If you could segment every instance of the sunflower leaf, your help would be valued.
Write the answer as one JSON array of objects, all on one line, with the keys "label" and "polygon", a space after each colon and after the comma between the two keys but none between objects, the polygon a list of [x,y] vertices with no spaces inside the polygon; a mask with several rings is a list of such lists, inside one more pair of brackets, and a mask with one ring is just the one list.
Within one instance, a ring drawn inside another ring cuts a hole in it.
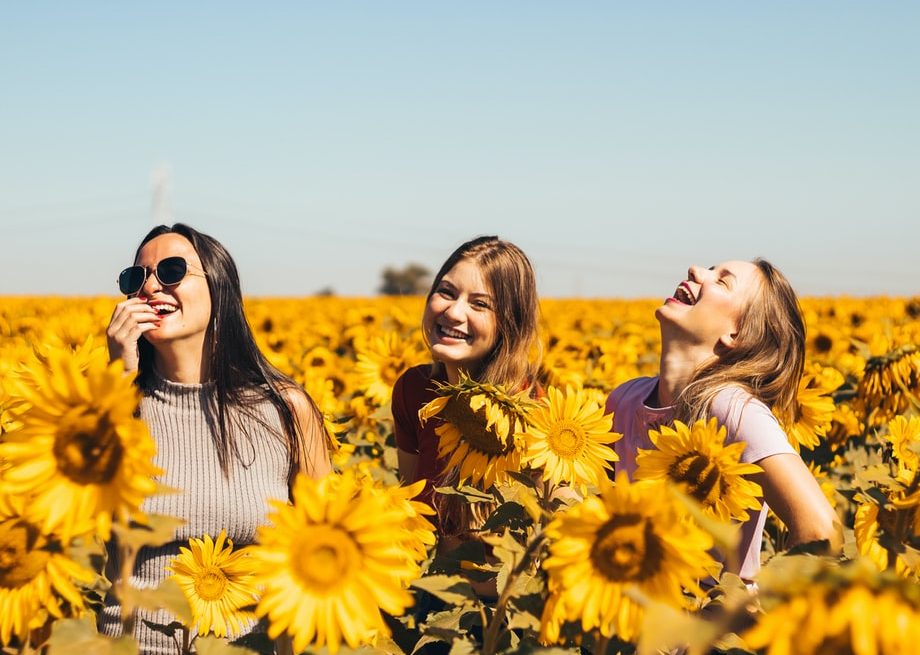
[{"label": "sunflower leaf", "polygon": [[200,655],[258,655],[256,652],[244,647],[232,645],[221,639],[212,635],[197,637],[195,641],[196,652]]},{"label": "sunflower leaf", "polygon": [[155,589],[137,589],[126,585],[117,591],[125,597],[122,602],[129,602],[135,606],[150,610],[165,609],[171,612],[186,625],[192,623],[192,612],[186,597],[175,580],[167,578]]},{"label": "sunflower leaf", "polygon": [[130,637],[126,636],[114,639],[98,634],[93,618],[63,619],[55,621],[52,625],[52,631],[48,643],[48,655],[85,655],[89,653],[101,655],[138,655],[138,643]]},{"label": "sunflower leaf", "polygon": [[420,578],[413,582],[412,586],[425,591],[448,603],[456,605],[469,601],[477,601],[478,598],[469,581],[460,576],[433,575]]},{"label": "sunflower leaf", "polygon": [[516,502],[505,502],[493,511],[482,527],[481,531],[489,532],[508,527],[516,529],[525,528],[532,523],[523,505]]},{"label": "sunflower leaf", "polygon": [[447,495],[458,495],[463,497],[472,502],[494,502],[495,498],[490,494],[481,491],[471,486],[468,485],[457,488],[451,487],[439,487],[435,488],[436,492]]},{"label": "sunflower leaf", "polygon": [[145,523],[133,522],[129,525],[114,524],[112,528],[117,537],[119,544],[131,548],[136,551],[145,546],[159,546],[173,540],[177,528],[185,523],[184,519],[163,515],[152,514],[146,517]]}]

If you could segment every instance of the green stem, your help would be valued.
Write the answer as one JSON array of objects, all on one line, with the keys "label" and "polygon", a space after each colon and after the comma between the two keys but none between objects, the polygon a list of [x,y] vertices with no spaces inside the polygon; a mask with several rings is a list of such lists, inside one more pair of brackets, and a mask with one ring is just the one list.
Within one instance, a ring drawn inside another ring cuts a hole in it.
[{"label": "green stem", "polygon": [[130,636],[134,634],[134,627],[136,619],[136,609],[132,594],[127,593],[130,587],[130,579],[138,552],[130,546],[123,546],[120,542],[118,546],[121,557],[121,569],[119,573],[119,579],[116,584],[116,594],[121,604],[122,634]]},{"label": "green stem", "polygon": [[611,640],[611,637],[600,634],[600,635],[595,645],[595,652],[599,655],[604,655],[609,647],[609,644]]},{"label": "green stem", "polygon": [[515,582],[520,575],[529,565],[532,557],[544,540],[543,532],[537,532],[525,550],[520,560],[510,573],[497,603],[491,620],[484,630],[483,648],[480,655],[494,655],[497,649],[500,632],[508,603],[511,598],[511,591]]}]

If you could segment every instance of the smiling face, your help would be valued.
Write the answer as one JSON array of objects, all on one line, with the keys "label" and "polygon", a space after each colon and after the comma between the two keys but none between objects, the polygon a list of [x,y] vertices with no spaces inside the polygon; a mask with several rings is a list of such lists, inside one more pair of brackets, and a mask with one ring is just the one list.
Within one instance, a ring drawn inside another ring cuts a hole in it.
[{"label": "smiling face", "polygon": [[494,299],[478,265],[469,259],[462,259],[442,277],[429,298],[423,316],[422,325],[434,359],[444,364],[450,380],[454,381],[460,369],[469,372],[475,372],[494,348],[497,340],[497,324],[495,315]]},{"label": "smiling face", "polygon": [[179,234],[169,233],[154,238],[141,247],[135,263],[153,270],[159,262],[166,258],[178,256],[184,258],[188,264],[188,273],[178,284],[167,287],[162,285],[154,274],[150,274],[136,297],[147,302],[161,317],[160,326],[145,333],[144,337],[153,344],[179,340],[201,340],[202,347],[211,316],[211,302],[209,288],[200,259],[191,242]]},{"label": "smiling face", "polygon": [[696,266],[689,267],[687,279],[680,283],[675,291],[656,312],[661,328],[663,340],[679,339],[694,345],[716,348],[720,345],[730,348],[738,331],[739,323],[744,312],[759,292],[763,278],[761,272],[754,263],[742,261],[729,261],[707,269]]}]

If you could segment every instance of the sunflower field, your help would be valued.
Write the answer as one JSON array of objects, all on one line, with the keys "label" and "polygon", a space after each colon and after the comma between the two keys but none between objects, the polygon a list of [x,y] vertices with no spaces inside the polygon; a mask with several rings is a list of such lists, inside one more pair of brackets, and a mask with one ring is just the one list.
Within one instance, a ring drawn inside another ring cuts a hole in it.
[{"label": "sunflower field", "polygon": [[[659,343],[654,301],[544,300],[541,307],[545,396],[537,400],[465,378],[443,387],[419,418],[437,422],[442,457],[454,472],[455,483],[438,489],[435,498],[452,498],[475,527],[457,543],[436,543],[433,509],[416,499],[423,485],[399,486],[390,402],[393,384],[404,370],[429,361],[420,330],[422,298],[248,299],[246,311],[260,347],[272,363],[310,392],[339,446],[332,455],[337,473],[318,481],[298,477],[289,499],[277,499],[255,544],[237,548],[223,532],[191,539],[169,566],[170,578],[158,589],[133,589],[129,573],[139,549],[171,540],[177,521],[141,512],[143,499],[160,492],[152,439],[136,413],[139,394],[118,363],[108,363],[104,332],[116,299],[0,297],[0,647],[8,653],[137,653],[134,640],[97,635],[95,616],[114,579],[127,635],[140,608],[169,610],[176,620],[158,628],[173,637],[177,653],[315,652],[418,653],[675,653],[904,655],[920,649],[920,299],[806,299],[803,303],[808,329],[807,360],[795,423],[783,426],[838,514],[844,532],[842,550],[828,555],[819,543],[788,549],[788,531],[774,515],[768,521],[757,585],[725,572],[716,552],[733,552],[738,523],[760,507],[760,488],[743,477],[758,468],[740,462],[738,448],[721,445],[725,430],[715,422],[665,426],[649,434],[658,449],[641,453],[634,482],[613,475],[615,434],[603,407],[608,392],[627,379],[657,373]],[[122,575],[107,571],[104,542],[118,536]],[[263,639],[238,638],[260,622]]]}]

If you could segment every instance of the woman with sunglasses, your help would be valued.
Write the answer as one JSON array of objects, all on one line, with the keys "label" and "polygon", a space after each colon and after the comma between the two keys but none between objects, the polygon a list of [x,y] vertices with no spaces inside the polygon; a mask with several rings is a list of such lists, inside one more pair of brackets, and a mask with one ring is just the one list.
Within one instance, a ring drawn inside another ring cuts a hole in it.
[{"label": "woman with sunglasses", "polygon": [[741,570],[731,571],[750,581],[759,570],[762,535],[769,507],[789,529],[791,545],[826,539],[834,548],[839,545],[839,527],[835,513],[806,465],[791,446],[775,414],[788,421],[795,418],[796,395],[805,362],[805,328],[796,294],[783,274],[765,260],[749,261],[731,261],[709,268],[692,266],[674,293],[656,311],[661,337],[660,375],[630,380],[611,392],[606,409],[614,414],[613,431],[624,435],[614,446],[619,458],[615,468],[631,476],[635,473],[637,449],[655,449],[648,436],[649,429],[678,420],[686,424],[713,417],[726,427],[726,442],[745,441],[742,462],[758,464],[764,471],[751,477],[763,488],[763,506],[742,525],[738,560]]},{"label": "woman with sunglasses", "polygon": [[[295,382],[270,365],[258,349],[244,314],[239,278],[234,261],[220,242],[183,224],[156,227],[144,237],[135,255],[135,265],[124,270],[119,279],[120,291],[129,297],[116,306],[107,331],[110,358],[123,360],[128,371],[136,372],[136,382],[142,393],[140,412],[157,444],[156,464],[165,471],[159,482],[180,492],[152,497],[141,508],[146,512],[174,516],[186,520],[167,545],[141,550],[131,580],[139,587],[154,587],[169,574],[165,567],[190,537],[217,536],[223,528],[238,548],[254,541],[256,528],[265,521],[268,500],[288,498],[290,485],[299,471],[318,478],[331,471],[327,438],[320,413],[310,398]],[[143,653],[174,652],[175,642],[161,632],[149,628],[147,621],[165,626],[175,619],[166,612],[140,612],[135,624],[135,635]],[[99,619],[100,627],[105,634],[118,635],[121,629],[119,601],[110,594]],[[109,570],[118,572],[117,549],[110,544]]]}]

